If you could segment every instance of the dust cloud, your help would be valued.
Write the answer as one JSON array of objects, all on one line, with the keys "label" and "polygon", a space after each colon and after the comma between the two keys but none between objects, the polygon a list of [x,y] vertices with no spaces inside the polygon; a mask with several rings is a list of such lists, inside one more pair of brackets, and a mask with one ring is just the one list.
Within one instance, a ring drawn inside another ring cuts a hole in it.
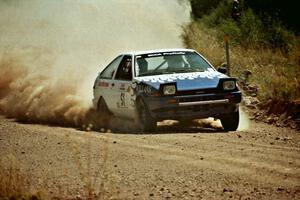
[{"label": "dust cloud", "polygon": [[19,120],[28,122],[54,124],[69,126],[83,126],[86,122],[86,117],[91,105],[93,82],[99,71],[119,53],[134,50],[142,50],[164,48],[177,48],[183,46],[181,38],[182,26],[190,21],[190,6],[186,1],[166,0],[112,0],[108,1],[88,0],[84,1],[74,0],[57,0],[49,1],[29,0],[25,1],[17,0],[0,0],[0,109],[1,113]]},{"label": "dust cloud", "polygon": [[[197,124],[201,126],[202,127],[212,128],[216,130],[220,130],[224,129],[222,127],[221,121],[218,119],[210,118],[206,118],[208,119],[204,119],[196,120]],[[239,131],[243,131],[248,130],[250,126],[250,122],[249,118],[247,114],[240,105],[239,110],[239,124],[237,130]]]},{"label": "dust cloud", "polygon": [[239,116],[239,124],[238,129],[239,131],[243,131],[248,130],[250,126],[250,122],[249,117],[245,111],[241,108],[239,110],[240,115]]}]

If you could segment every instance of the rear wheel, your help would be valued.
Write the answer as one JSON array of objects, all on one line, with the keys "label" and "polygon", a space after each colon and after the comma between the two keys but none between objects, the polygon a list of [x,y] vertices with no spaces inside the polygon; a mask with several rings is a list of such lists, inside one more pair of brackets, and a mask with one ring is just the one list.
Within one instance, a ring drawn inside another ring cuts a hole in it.
[{"label": "rear wheel", "polygon": [[100,126],[106,128],[110,127],[109,126],[109,124],[112,118],[112,113],[110,112],[104,99],[101,97],[98,103],[97,112],[99,116],[99,117],[98,121]]},{"label": "rear wheel", "polygon": [[147,107],[143,100],[140,100],[138,103],[138,110],[137,108],[138,115],[138,119],[139,127],[140,127],[142,132],[154,132],[156,130],[157,124],[156,120],[152,118],[152,117],[149,112]]},{"label": "rear wheel", "polygon": [[224,130],[227,131],[236,131],[238,127],[239,123],[239,111],[235,112],[234,112],[225,116],[221,118],[221,122]]}]

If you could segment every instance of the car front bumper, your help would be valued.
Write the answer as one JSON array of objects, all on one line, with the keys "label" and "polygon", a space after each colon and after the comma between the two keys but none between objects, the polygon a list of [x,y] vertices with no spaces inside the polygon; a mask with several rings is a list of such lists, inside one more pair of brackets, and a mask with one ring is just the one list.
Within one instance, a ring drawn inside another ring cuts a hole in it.
[{"label": "car front bumper", "polygon": [[223,93],[204,94],[190,95],[172,96],[150,97],[145,97],[145,101],[148,106],[149,111],[152,117],[157,120],[172,119],[194,119],[201,118],[214,117],[219,118],[233,112],[237,111],[238,105],[241,101],[241,94],[240,90],[235,92]]}]

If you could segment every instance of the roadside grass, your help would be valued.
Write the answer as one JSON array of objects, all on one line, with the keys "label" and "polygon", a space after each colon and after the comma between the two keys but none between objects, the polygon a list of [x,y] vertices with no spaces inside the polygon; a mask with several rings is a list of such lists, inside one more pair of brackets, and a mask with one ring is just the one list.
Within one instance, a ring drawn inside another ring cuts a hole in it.
[{"label": "roadside grass", "polygon": [[[83,184],[83,193],[78,196],[77,199],[86,199],[90,200],[97,199],[108,199],[112,197],[106,192],[108,188],[113,191],[117,189],[113,187],[113,181],[112,177],[109,177],[108,170],[108,165],[107,161],[109,154],[109,147],[107,135],[103,137],[104,141],[103,145],[99,147],[98,151],[92,151],[93,142],[92,144],[93,137],[90,135],[86,138],[86,142],[75,142],[73,146],[69,148],[71,153],[72,151],[74,156],[73,156],[76,167],[79,174],[80,179]],[[82,152],[83,149],[87,150]],[[82,160],[86,156],[88,157]]]},{"label": "roadside grass", "polygon": [[[253,73],[250,79],[250,84],[256,84],[259,88],[258,98],[264,103],[269,101],[280,102],[294,102],[300,100],[300,56],[300,46],[299,44],[288,52],[284,52],[279,49],[255,46],[250,45],[246,48],[240,45],[232,44],[230,39],[230,49],[231,75],[238,78],[244,70],[249,70]],[[195,49],[204,55],[216,67],[225,61],[225,55],[224,42],[217,37],[217,31],[208,27],[203,23],[199,21],[193,21],[183,30],[185,30],[183,38],[187,48]]]},{"label": "roadside grass", "polygon": [[27,192],[30,190],[30,176],[26,176],[21,170],[16,159],[13,155],[9,155],[1,158],[0,163],[0,200],[41,200],[42,196],[40,192],[31,193]]}]

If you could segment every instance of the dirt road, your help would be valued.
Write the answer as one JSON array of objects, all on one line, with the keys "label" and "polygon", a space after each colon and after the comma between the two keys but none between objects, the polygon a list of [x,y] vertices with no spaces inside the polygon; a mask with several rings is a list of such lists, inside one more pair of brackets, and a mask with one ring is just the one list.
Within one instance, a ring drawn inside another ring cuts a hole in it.
[{"label": "dirt road", "polygon": [[19,190],[33,192],[40,192],[45,199],[51,198],[62,199],[88,199],[86,198],[99,199],[300,199],[300,134],[294,130],[275,127],[260,123],[251,122],[249,130],[226,133],[215,129],[198,127],[190,128],[181,128],[175,125],[161,126],[156,134],[112,133],[85,132],[71,128],[51,127],[43,125],[34,125],[18,123],[0,116],[0,137],[1,175],[0,180],[2,193]]}]

